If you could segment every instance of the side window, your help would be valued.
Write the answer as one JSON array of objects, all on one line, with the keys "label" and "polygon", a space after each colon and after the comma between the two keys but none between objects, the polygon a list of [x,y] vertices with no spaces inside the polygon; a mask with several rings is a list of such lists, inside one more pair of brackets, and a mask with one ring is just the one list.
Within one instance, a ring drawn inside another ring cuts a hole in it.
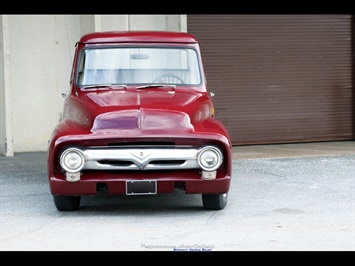
[{"label": "side window", "polygon": [[76,78],[76,83],[79,85],[83,85],[84,71],[85,54],[85,50],[80,52],[82,53],[79,56],[78,68]]}]

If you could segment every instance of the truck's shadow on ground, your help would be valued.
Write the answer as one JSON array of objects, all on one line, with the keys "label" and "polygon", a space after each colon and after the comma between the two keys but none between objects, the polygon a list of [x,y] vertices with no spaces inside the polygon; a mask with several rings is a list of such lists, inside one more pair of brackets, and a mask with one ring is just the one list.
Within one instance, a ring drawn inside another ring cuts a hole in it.
[{"label": "truck's shadow on ground", "polygon": [[100,192],[94,196],[82,196],[80,207],[77,211],[84,212],[88,211],[101,212],[109,212],[122,211],[132,213],[140,213],[149,212],[150,214],[153,212],[165,212],[169,211],[176,212],[176,210],[187,211],[206,211],[203,207],[201,195],[191,194],[186,194],[182,191],[177,190],[173,193],[150,195],[136,195],[132,196],[124,195],[110,195],[105,192]]}]

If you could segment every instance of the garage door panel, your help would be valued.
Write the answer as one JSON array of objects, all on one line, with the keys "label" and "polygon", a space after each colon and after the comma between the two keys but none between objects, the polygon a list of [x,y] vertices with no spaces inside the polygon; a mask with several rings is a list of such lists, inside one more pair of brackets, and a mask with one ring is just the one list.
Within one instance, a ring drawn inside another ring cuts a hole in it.
[{"label": "garage door panel", "polygon": [[230,133],[233,145],[260,143],[277,143],[322,140],[345,140],[354,139],[353,39],[352,28],[352,19],[350,15],[187,15],[188,31],[196,36],[200,41],[209,89],[217,94],[214,98],[216,114],[226,125]]}]

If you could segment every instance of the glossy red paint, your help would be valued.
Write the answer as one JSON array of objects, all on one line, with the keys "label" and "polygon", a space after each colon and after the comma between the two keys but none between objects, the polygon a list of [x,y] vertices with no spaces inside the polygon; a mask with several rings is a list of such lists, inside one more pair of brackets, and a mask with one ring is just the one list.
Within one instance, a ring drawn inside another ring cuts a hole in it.
[{"label": "glossy red paint", "polygon": [[[70,91],[65,100],[62,119],[54,129],[48,146],[48,178],[50,190],[56,201],[58,197],[88,195],[95,195],[98,190],[98,186],[104,184],[109,194],[126,194],[126,180],[149,180],[153,179],[157,181],[157,193],[172,193],[176,187],[182,187],[186,193],[214,195],[221,195],[229,192],[232,173],[232,148],[228,133],[224,125],[214,115],[214,108],[211,96],[207,89],[202,64],[198,42],[195,37],[189,34],[180,32],[165,32],[139,31],[134,32],[105,32],[88,34],[82,37],[76,46],[70,83]],[[188,47],[194,49],[198,54],[203,83],[196,85],[181,85],[137,89],[137,85],[93,87],[87,88],[78,85],[77,80],[79,54],[82,50],[94,47],[122,46],[139,45],[151,47],[159,46],[170,47]],[[76,182],[70,182],[65,179],[65,172],[60,165],[59,158],[63,149],[71,146],[108,148],[113,146],[134,145],[138,148],[145,144],[156,147],[167,143],[176,147],[193,147],[197,149],[205,145],[213,145],[218,147],[223,155],[223,162],[216,172],[216,178],[212,180],[205,180],[201,178],[201,169],[185,169],[145,171],[127,171],[83,170],[80,174],[80,180]]]},{"label": "glossy red paint", "polygon": [[186,43],[197,44],[198,42],[196,38],[192,35],[187,33],[181,32],[152,31],[114,31],[110,32],[100,32],[90,33],[85,35],[81,37],[79,43],[86,44],[118,43],[122,44],[127,43],[141,43],[139,44],[148,43],[169,43],[173,45],[175,44],[180,45],[178,44]]}]

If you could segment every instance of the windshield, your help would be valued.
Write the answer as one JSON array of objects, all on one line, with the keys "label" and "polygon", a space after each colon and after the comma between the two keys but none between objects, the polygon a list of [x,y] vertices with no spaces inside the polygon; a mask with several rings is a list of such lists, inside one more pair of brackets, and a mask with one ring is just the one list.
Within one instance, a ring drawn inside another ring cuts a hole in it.
[{"label": "windshield", "polygon": [[199,67],[198,55],[194,49],[183,47],[166,48],[166,47],[111,47],[107,48],[92,48],[83,50],[80,56],[76,81],[78,85],[83,86],[111,84],[125,85],[136,84],[157,84],[190,85],[200,85],[202,80]]}]

